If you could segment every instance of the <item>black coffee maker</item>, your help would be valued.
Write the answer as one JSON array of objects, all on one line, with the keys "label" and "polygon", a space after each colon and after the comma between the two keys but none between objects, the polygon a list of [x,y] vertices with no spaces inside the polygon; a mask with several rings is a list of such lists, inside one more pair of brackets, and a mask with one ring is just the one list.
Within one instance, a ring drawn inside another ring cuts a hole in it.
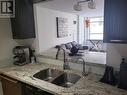
[{"label": "black coffee maker", "polygon": [[117,80],[114,74],[114,70],[112,66],[106,66],[104,75],[103,76],[100,80],[100,82],[106,83],[112,85],[116,85],[117,84]]},{"label": "black coffee maker", "polygon": [[16,46],[13,50],[14,58],[13,56],[14,61],[14,64],[17,65],[24,65],[30,63],[30,48],[25,46]]}]

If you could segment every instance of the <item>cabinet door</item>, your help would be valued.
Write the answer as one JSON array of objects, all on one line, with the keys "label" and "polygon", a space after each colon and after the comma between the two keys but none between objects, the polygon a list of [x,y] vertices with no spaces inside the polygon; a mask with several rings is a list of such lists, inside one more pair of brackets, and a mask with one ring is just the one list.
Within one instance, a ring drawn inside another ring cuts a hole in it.
[{"label": "cabinet door", "polygon": [[11,21],[12,26],[13,38],[16,39],[22,39],[31,38],[35,38],[35,27],[34,20],[33,5],[33,0],[15,0],[16,7],[15,14],[15,18],[12,18]]},{"label": "cabinet door", "polygon": [[105,4],[104,15],[104,42],[113,43],[127,43],[127,23],[126,25],[127,21],[127,0],[105,0]]},{"label": "cabinet door", "polygon": [[26,95],[53,95],[53,94],[43,91],[35,87],[29,86],[31,85],[23,84],[22,87],[23,85],[22,89],[23,93],[21,94]]},{"label": "cabinet door", "polygon": [[2,83],[3,93],[3,95],[22,95],[21,85],[22,84],[18,83],[18,81],[16,81],[7,77],[0,75],[0,79]]}]

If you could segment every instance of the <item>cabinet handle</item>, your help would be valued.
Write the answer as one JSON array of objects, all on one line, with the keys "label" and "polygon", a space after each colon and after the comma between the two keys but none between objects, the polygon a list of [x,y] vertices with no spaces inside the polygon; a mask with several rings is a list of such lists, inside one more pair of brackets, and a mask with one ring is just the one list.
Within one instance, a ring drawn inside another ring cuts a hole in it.
[{"label": "cabinet handle", "polygon": [[110,42],[123,42],[125,40],[110,40]]},{"label": "cabinet handle", "polygon": [[0,78],[2,78],[9,81],[14,83],[18,83],[18,81],[13,80],[9,78],[5,77],[1,75],[0,74]]}]

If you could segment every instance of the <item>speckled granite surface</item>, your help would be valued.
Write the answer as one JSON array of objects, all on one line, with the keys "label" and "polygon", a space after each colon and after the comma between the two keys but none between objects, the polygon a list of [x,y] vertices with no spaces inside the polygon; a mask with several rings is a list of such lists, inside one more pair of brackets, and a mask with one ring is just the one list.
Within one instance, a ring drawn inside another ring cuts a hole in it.
[{"label": "speckled granite surface", "polygon": [[[83,77],[73,86],[69,88],[64,88],[47,82],[34,78],[33,79],[33,75],[41,70],[48,68],[62,69],[62,67],[57,67],[59,66],[51,65],[42,63],[38,63],[36,64],[30,64],[23,66],[14,66],[14,65],[7,67],[1,68],[0,71],[1,74],[4,74],[8,76],[23,82],[27,83],[36,87],[45,91],[47,91],[57,95],[127,95],[127,91],[122,90],[112,86],[102,83],[99,82],[99,80],[101,76],[94,74],[90,74],[86,77],[83,78]],[[81,75],[81,73],[77,71],[65,71],[68,72],[75,73]]]}]

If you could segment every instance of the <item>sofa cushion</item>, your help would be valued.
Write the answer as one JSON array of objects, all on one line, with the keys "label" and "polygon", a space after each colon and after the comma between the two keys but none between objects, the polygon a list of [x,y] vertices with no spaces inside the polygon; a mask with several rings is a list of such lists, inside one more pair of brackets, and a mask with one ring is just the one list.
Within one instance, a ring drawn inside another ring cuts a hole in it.
[{"label": "sofa cushion", "polygon": [[60,44],[61,48],[66,49],[66,48],[65,44],[61,44],[61,46]]},{"label": "sofa cushion", "polygon": [[73,41],[71,42],[72,46],[77,46],[77,45],[76,41]]},{"label": "sofa cushion", "polygon": [[71,51],[72,54],[74,54],[78,53],[78,49],[79,50],[76,46],[73,46],[70,51]]},{"label": "sofa cushion", "polygon": [[74,42],[71,42],[72,46],[76,46],[79,50],[86,50],[90,48],[87,46],[81,46],[83,45],[79,44],[75,41],[72,41]]},{"label": "sofa cushion", "polygon": [[70,41],[69,43],[67,43],[65,44],[66,48],[67,49],[71,49],[72,47],[72,45]]}]

